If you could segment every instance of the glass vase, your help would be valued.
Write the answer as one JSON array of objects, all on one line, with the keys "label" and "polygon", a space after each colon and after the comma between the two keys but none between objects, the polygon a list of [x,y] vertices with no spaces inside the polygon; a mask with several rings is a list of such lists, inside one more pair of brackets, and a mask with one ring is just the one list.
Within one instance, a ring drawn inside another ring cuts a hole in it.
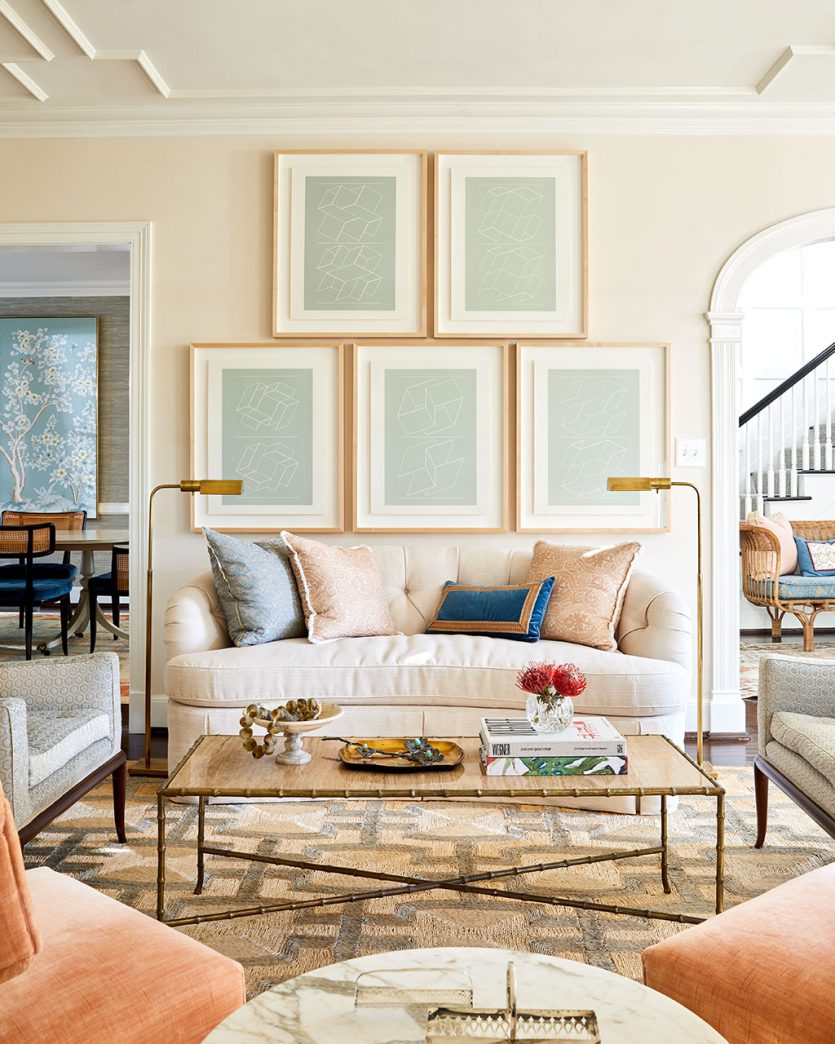
[{"label": "glass vase", "polygon": [[558,733],[564,731],[572,722],[574,715],[573,702],[571,698],[559,695],[548,697],[536,694],[530,694],[526,702],[526,712],[529,723],[539,733]]}]

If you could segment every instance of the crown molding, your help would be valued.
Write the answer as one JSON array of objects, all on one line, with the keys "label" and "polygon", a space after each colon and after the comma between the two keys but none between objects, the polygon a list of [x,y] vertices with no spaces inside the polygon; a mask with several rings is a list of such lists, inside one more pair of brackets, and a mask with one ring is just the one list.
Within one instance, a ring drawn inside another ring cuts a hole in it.
[{"label": "crown molding", "polygon": [[163,114],[158,107],[104,110],[97,108],[40,109],[36,117],[31,109],[0,110],[0,138],[90,138],[163,136],[269,136],[303,140],[312,138],[393,135],[455,135],[458,139],[499,134],[511,139],[537,135],[752,135],[810,136],[835,134],[835,104],[776,103],[752,96],[730,101],[709,100],[702,96],[674,100],[537,100],[515,94],[470,96],[453,101],[425,95],[357,96],[347,105],[345,98],[304,94],[272,104],[191,104],[173,101]]}]

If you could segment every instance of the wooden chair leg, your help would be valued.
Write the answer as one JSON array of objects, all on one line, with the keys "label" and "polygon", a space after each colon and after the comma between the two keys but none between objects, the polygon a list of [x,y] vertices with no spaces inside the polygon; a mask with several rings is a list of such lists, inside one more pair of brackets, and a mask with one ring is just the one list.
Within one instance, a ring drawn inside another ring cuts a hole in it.
[{"label": "wooden chair leg", "polygon": [[69,656],[68,637],[68,631],[70,616],[70,597],[68,595],[60,600],[60,616],[61,638],[62,649],[64,656]]},{"label": "wooden chair leg", "polygon": [[19,628],[23,630],[25,623],[24,609],[22,606],[19,611]]},{"label": "wooden chair leg", "polygon": [[24,607],[25,643],[25,657],[27,661],[32,660],[33,634],[33,606],[29,604]]},{"label": "wooden chair leg", "polygon": [[[114,590],[111,597],[112,607],[111,615],[114,626],[118,627],[120,622],[120,605],[119,594]],[[113,635],[114,639],[116,639],[117,635]]]},{"label": "wooden chair leg", "polygon": [[112,775],[113,803],[115,824],[118,841],[126,844],[125,821],[126,787],[127,767],[126,760],[122,762]]},{"label": "wooden chair leg", "polygon": [[759,848],[763,846],[767,830],[768,808],[768,793],[769,779],[755,763],[754,769],[755,798],[757,818],[757,835],[754,848]]},{"label": "wooden chair leg", "polygon": [[810,652],[814,650],[814,615],[808,616],[805,614],[798,614],[803,630],[804,652]]},{"label": "wooden chair leg", "polygon": [[90,651],[92,654],[95,650],[97,635],[97,596],[95,592],[88,587],[89,611],[90,637]]},{"label": "wooden chair leg", "polygon": [[776,614],[771,617],[771,633],[772,643],[782,643],[782,623],[783,613]]}]

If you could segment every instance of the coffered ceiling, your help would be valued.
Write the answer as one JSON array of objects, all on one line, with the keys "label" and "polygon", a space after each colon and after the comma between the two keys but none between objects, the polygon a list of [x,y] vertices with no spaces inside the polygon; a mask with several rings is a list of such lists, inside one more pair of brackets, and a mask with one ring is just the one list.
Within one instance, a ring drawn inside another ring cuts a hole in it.
[{"label": "coffered ceiling", "polygon": [[560,129],[715,132],[831,132],[835,125],[835,4],[830,0],[707,0],[687,4],[665,0],[163,0],[0,0],[0,135],[271,132],[290,129],[296,134],[382,129],[436,130],[501,126],[510,130]]}]

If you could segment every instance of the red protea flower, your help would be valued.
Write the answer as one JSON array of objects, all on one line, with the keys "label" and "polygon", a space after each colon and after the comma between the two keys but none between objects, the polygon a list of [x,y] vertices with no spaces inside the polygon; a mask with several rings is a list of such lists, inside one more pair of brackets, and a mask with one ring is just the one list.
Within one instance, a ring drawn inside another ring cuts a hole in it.
[{"label": "red protea flower", "polygon": [[542,662],[531,662],[518,673],[516,681],[517,687],[526,692],[539,695],[547,691],[552,684],[554,665]]},{"label": "red protea flower", "polygon": [[586,678],[582,671],[574,664],[565,664],[559,666],[555,666],[552,673],[552,683],[557,693],[566,697],[575,698],[581,695],[586,688],[587,684]]}]

